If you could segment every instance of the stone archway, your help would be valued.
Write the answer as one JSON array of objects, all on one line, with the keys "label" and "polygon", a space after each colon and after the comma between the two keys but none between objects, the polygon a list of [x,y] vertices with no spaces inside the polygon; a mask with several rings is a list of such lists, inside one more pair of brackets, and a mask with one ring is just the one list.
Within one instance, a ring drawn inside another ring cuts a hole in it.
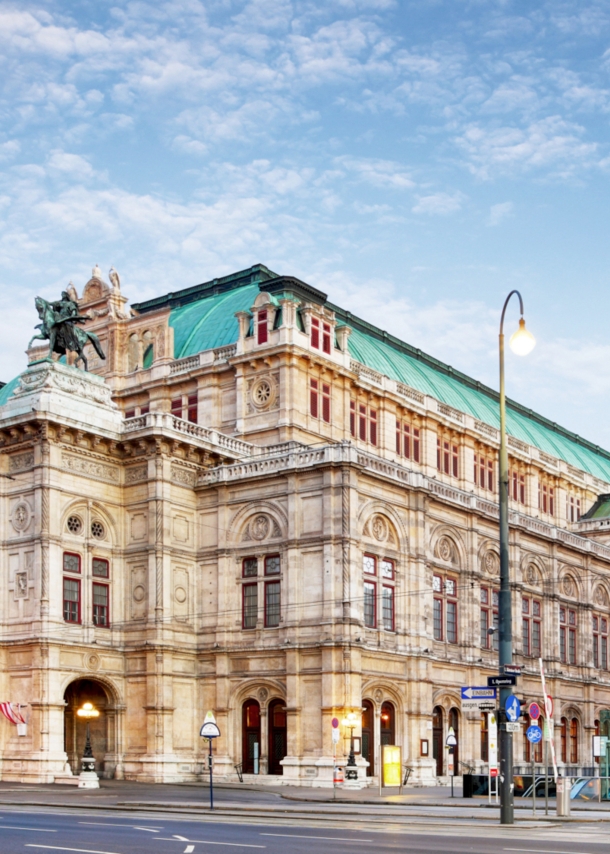
[{"label": "stone archway", "polygon": [[115,740],[114,736],[115,706],[107,687],[95,679],[83,678],[70,683],[64,694],[65,707],[64,716],[64,746],[73,775],[79,775],[81,768],[81,761],[86,741],[86,725],[77,715],[77,711],[86,702],[91,703],[100,713],[99,717],[91,720],[90,724],[91,742],[98,775],[106,779],[114,778],[115,763],[109,762],[109,754],[113,749]]}]

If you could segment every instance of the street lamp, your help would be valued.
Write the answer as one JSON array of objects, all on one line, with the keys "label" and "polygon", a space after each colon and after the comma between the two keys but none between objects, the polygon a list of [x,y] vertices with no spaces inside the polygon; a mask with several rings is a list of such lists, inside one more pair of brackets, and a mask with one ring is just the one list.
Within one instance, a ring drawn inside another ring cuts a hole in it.
[{"label": "street lamp", "polygon": [[350,730],[350,750],[347,762],[345,776],[346,780],[357,780],[357,771],[354,750],[354,741],[353,732],[358,723],[358,714],[352,711],[348,713],[345,719],[343,719],[342,724]]},{"label": "street lamp", "polygon": [[95,772],[95,761],[92,749],[90,735],[90,721],[99,717],[100,713],[90,702],[85,702],[81,708],[77,710],[77,716],[82,719],[86,720],[86,742],[81,764],[81,773],[79,781],[79,787],[94,788],[99,787],[99,781]]},{"label": "street lamp", "polygon": [[[509,340],[510,348],[518,355],[528,355],[535,345],[535,339],[526,328],[523,316],[523,300],[518,290],[512,290],[506,299],[502,310],[499,335],[500,411],[499,501],[500,565],[499,626],[499,671],[503,673],[503,665],[512,663],[512,611],[509,572],[509,563],[508,498],[509,494],[508,461],[506,434],[506,411],[504,365],[504,320],[507,307],[512,296],[516,294],[519,300],[521,317],[519,323],[519,327]],[[500,687],[500,731],[499,736],[500,758],[500,824],[514,824],[513,748],[512,733],[507,731],[504,709],[506,700],[511,692],[509,687]]]}]

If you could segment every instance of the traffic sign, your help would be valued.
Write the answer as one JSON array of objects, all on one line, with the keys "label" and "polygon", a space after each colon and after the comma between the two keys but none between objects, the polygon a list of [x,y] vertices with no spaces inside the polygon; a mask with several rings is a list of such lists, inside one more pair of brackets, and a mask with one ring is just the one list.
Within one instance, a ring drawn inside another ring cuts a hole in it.
[{"label": "traffic sign", "polygon": [[512,664],[506,664],[502,665],[502,671],[504,675],[511,675],[520,676],[522,671],[521,665],[510,663]]},{"label": "traffic sign", "polygon": [[220,736],[220,731],[216,723],[213,712],[209,711],[207,713],[200,731],[200,736],[209,739],[215,738]]},{"label": "traffic sign", "polygon": [[450,727],[446,740],[446,747],[453,747],[457,745],[457,739],[455,735],[453,727]]},{"label": "traffic sign", "polygon": [[535,702],[531,702],[529,706],[528,713],[531,720],[535,721],[540,717],[541,711],[539,704]]},{"label": "traffic sign", "polygon": [[494,686],[498,687],[507,686],[511,686],[516,684],[516,676],[512,675],[500,675],[488,677],[487,682],[490,687]]},{"label": "traffic sign", "polygon": [[505,703],[505,709],[508,721],[512,722],[516,722],[519,718],[521,714],[521,705],[519,700],[516,696],[511,694],[507,699]]},{"label": "traffic sign", "polygon": [[506,726],[506,731],[512,733],[520,733],[522,728],[520,722],[518,721],[515,722],[507,721]]},{"label": "traffic sign", "polygon": [[463,711],[494,710],[495,708],[497,694],[496,689],[492,687],[476,686],[461,687],[461,703]]},{"label": "traffic sign", "polygon": [[530,742],[536,744],[541,741],[543,733],[540,727],[536,725],[532,725],[527,729],[526,734],[527,737]]},{"label": "traffic sign", "polygon": [[545,708],[546,714],[548,718],[553,718],[553,708],[554,708],[552,696],[547,694],[545,698]]}]

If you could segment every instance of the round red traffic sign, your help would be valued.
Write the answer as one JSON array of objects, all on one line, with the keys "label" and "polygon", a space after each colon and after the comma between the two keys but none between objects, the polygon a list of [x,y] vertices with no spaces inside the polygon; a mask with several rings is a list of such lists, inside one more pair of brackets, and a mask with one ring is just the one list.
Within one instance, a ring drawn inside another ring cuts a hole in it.
[{"label": "round red traffic sign", "polygon": [[331,722],[332,724],[332,728],[335,729],[339,727],[339,721],[336,717],[334,718],[333,718]]},{"label": "round red traffic sign", "polygon": [[531,720],[536,720],[540,717],[541,711],[539,704],[535,702],[531,702],[528,709],[529,716]]},{"label": "round red traffic sign", "polygon": [[546,713],[548,718],[552,718],[553,714],[553,700],[552,696],[547,694],[545,700],[545,707]]}]

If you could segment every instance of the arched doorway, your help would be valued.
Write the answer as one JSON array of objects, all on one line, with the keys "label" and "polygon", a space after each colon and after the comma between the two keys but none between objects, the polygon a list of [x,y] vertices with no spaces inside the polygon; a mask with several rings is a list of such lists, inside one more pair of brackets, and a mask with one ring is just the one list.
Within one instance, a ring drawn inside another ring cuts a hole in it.
[{"label": "arched doorway", "polygon": [[449,713],[448,722],[449,727],[453,729],[457,744],[452,748],[453,754],[454,775],[460,775],[459,762],[459,746],[460,742],[459,735],[459,713],[456,708],[452,708]]},{"label": "arched doorway", "polygon": [[96,770],[99,776],[111,779],[114,775],[114,767],[105,768],[105,758],[109,751],[108,710],[111,704],[107,691],[101,683],[90,679],[79,679],[69,685],[64,694],[64,698],[66,705],[64,715],[64,746],[73,775],[78,775],[81,770],[81,763],[86,741],[86,723],[78,717],[77,711],[86,702],[91,703],[100,713],[99,717],[90,720],[90,733],[92,750],[96,761]]},{"label": "arched doorway", "polygon": [[437,776],[443,776],[443,749],[444,745],[443,734],[443,708],[436,706],[433,711],[433,739],[433,757],[436,762],[436,772]]},{"label": "arched doorway", "polygon": [[270,703],[268,711],[269,733],[268,768],[268,773],[272,774],[283,775],[283,768],[280,762],[285,758],[287,751],[287,731],[286,710],[284,700],[275,700]]},{"label": "arched doorway", "polygon": [[385,701],[382,705],[381,710],[380,735],[380,741],[382,746],[387,745],[393,745],[396,743],[395,738],[395,712],[394,705],[390,702]]},{"label": "arched doorway", "polygon": [[374,710],[373,703],[369,700],[364,700],[362,706],[362,742],[361,751],[363,757],[369,764],[366,770],[366,776],[373,776],[375,772],[374,761],[375,761],[374,748]]},{"label": "arched doorway", "polygon": [[254,765],[255,749],[254,745],[258,744],[258,754],[260,762],[261,729],[260,722],[260,705],[255,699],[248,699],[243,703],[242,724],[242,758],[243,772],[253,774],[255,769]]}]

